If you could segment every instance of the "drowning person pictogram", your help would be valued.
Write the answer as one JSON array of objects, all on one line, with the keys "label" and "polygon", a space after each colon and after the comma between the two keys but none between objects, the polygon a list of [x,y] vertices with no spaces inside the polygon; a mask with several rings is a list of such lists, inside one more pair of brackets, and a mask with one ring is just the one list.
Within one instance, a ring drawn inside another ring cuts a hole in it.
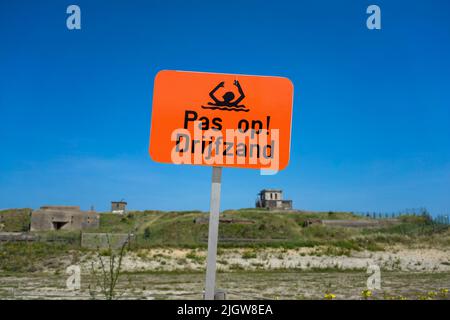
[{"label": "drowning person pictogram", "polygon": [[244,92],[238,80],[234,80],[233,84],[236,86],[239,93],[239,97],[235,100],[235,95],[232,91],[228,91],[222,96],[222,100],[220,100],[216,97],[216,93],[220,88],[224,88],[225,81],[220,82],[209,94],[214,102],[208,102],[208,106],[202,106],[202,108],[207,109],[211,109],[215,110],[217,109],[227,111],[235,111],[240,112],[238,111],[248,112],[249,110],[244,105],[239,103],[245,98]]}]

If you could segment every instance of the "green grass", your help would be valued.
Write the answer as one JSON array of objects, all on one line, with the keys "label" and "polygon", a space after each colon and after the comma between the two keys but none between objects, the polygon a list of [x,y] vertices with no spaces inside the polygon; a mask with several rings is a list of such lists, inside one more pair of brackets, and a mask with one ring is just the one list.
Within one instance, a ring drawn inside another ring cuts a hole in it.
[{"label": "green grass", "polygon": [[257,253],[254,251],[248,251],[250,250],[246,251],[242,254],[242,259],[252,259],[257,258]]},{"label": "green grass", "polygon": [[57,231],[44,231],[34,232],[33,234],[37,236],[40,242],[55,243],[62,243],[70,245],[76,247],[80,246],[81,240],[81,231],[75,231],[59,230]]},{"label": "green grass", "polygon": [[31,221],[31,213],[32,209],[25,208],[23,209],[9,209],[0,211],[0,231],[7,232],[23,232],[28,231]]},{"label": "green grass", "polygon": [[[57,264],[61,263],[56,258],[67,255],[71,247],[65,244],[57,243],[45,243],[36,242],[32,243],[6,243],[0,244],[0,270],[7,272],[33,272],[40,271],[46,267],[50,267],[54,268],[56,263]],[[76,259],[75,255],[73,258]]]},{"label": "green grass", "polygon": [[[219,229],[219,246],[224,248],[231,247],[247,247],[251,248],[268,247],[282,247],[286,248],[311,247],[321,245],[332,246],[346,250],[383,250],[385,245],[399,244],[430,243],[444,245],[450,245],[450,233],[448,227],[440,227],[430,223],[425,217],[404,216],[400,217],[401,223],[394,225],[385,224],[378,228],[356,228],[334,227],[316,224],[304,228],[304,222],[309,219],[338,219],[351,220],[366,219],[347,212],[274,212],[261,209],[241,209],[239,210],[227,210],[221,213],[221,218],[242,220],[253,222],[249,224],[229,223],[221,223]],[[168,247],[192,248],[207,247],[208,223],[199,224],[194,222],[195,218],[208,217],[207,213],[196,211],[168,212],[156,211],[143,211],[141,212],[132,212],[124,216],[106,213],[101,214],[100,230],[95,230],[91,232],[134,232],[136,236],[133,246],[137,248]]]},{"label": "green grass", "polygon": [[203,263],[205,261],[205,257],[197,255],[193,250],[186,255],[186,259],[188,259],[194,262],[199,263]]}]

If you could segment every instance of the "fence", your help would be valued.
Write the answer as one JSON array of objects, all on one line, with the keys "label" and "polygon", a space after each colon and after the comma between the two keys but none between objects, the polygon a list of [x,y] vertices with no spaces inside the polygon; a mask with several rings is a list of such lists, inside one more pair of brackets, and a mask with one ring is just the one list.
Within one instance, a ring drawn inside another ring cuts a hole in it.
[{"label": "fence", "polygon": [[108,249],[109,247],[114,248],[120,248],[124,243],[128,242],[134,238],[134,236],[129,234],[125,234],[115,233],[117,234],[109,233],[85,233],[83,232],[81,236],[81,247],[85,248],[96,249],[98,248],[103,249]]},{"label": "fence", "polygon": [[425,208],[420,208],[416,209],[406,209],[401,211],[395,212],[353,212],[355,215],[368,218],[375,219],[398,219],[401,217],[405,216],[422,217],[426,217],[428,221],[435,224],[444,225],[450,225],[450,214],[446,214],[436,215],[432,216]]}]

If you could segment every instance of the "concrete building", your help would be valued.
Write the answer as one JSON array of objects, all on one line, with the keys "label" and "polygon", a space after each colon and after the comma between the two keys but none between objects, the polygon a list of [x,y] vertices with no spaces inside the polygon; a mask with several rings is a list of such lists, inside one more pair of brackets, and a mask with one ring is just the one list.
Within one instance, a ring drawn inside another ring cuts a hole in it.
[{"label": "concrete building", "polygon": [[81,211],[79,206],[42,206],[41,208],[32,212],[31,217],[31,224],[30,231],[64,230],[79,230],[95,228],[99,228],[99,215],[94,211]]},{"label": "concrete building", "polygon": [[265,208],[273,210],[292,210],[292,200],[283,200],[282,190],[276,189],[264,189],[259,192],[256,202],[256,208]]},{"label": "concrete building", "polygon": [[126,208],[127,202],[126,202],[122,200],[120,201],[112,201],[111,204],[111,212],[114,213],[123,214],[126,212]]}]

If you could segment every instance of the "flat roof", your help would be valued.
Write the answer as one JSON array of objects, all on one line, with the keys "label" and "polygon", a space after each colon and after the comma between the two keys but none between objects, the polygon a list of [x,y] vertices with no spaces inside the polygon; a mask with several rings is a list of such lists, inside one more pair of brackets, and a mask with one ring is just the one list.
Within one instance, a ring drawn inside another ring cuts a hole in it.
[{"label": "flat roof", "polygon": [[58,205],[45,205],[40,207],[41,210],[73,210],[80,211],[80,206],[76,206]]}]

